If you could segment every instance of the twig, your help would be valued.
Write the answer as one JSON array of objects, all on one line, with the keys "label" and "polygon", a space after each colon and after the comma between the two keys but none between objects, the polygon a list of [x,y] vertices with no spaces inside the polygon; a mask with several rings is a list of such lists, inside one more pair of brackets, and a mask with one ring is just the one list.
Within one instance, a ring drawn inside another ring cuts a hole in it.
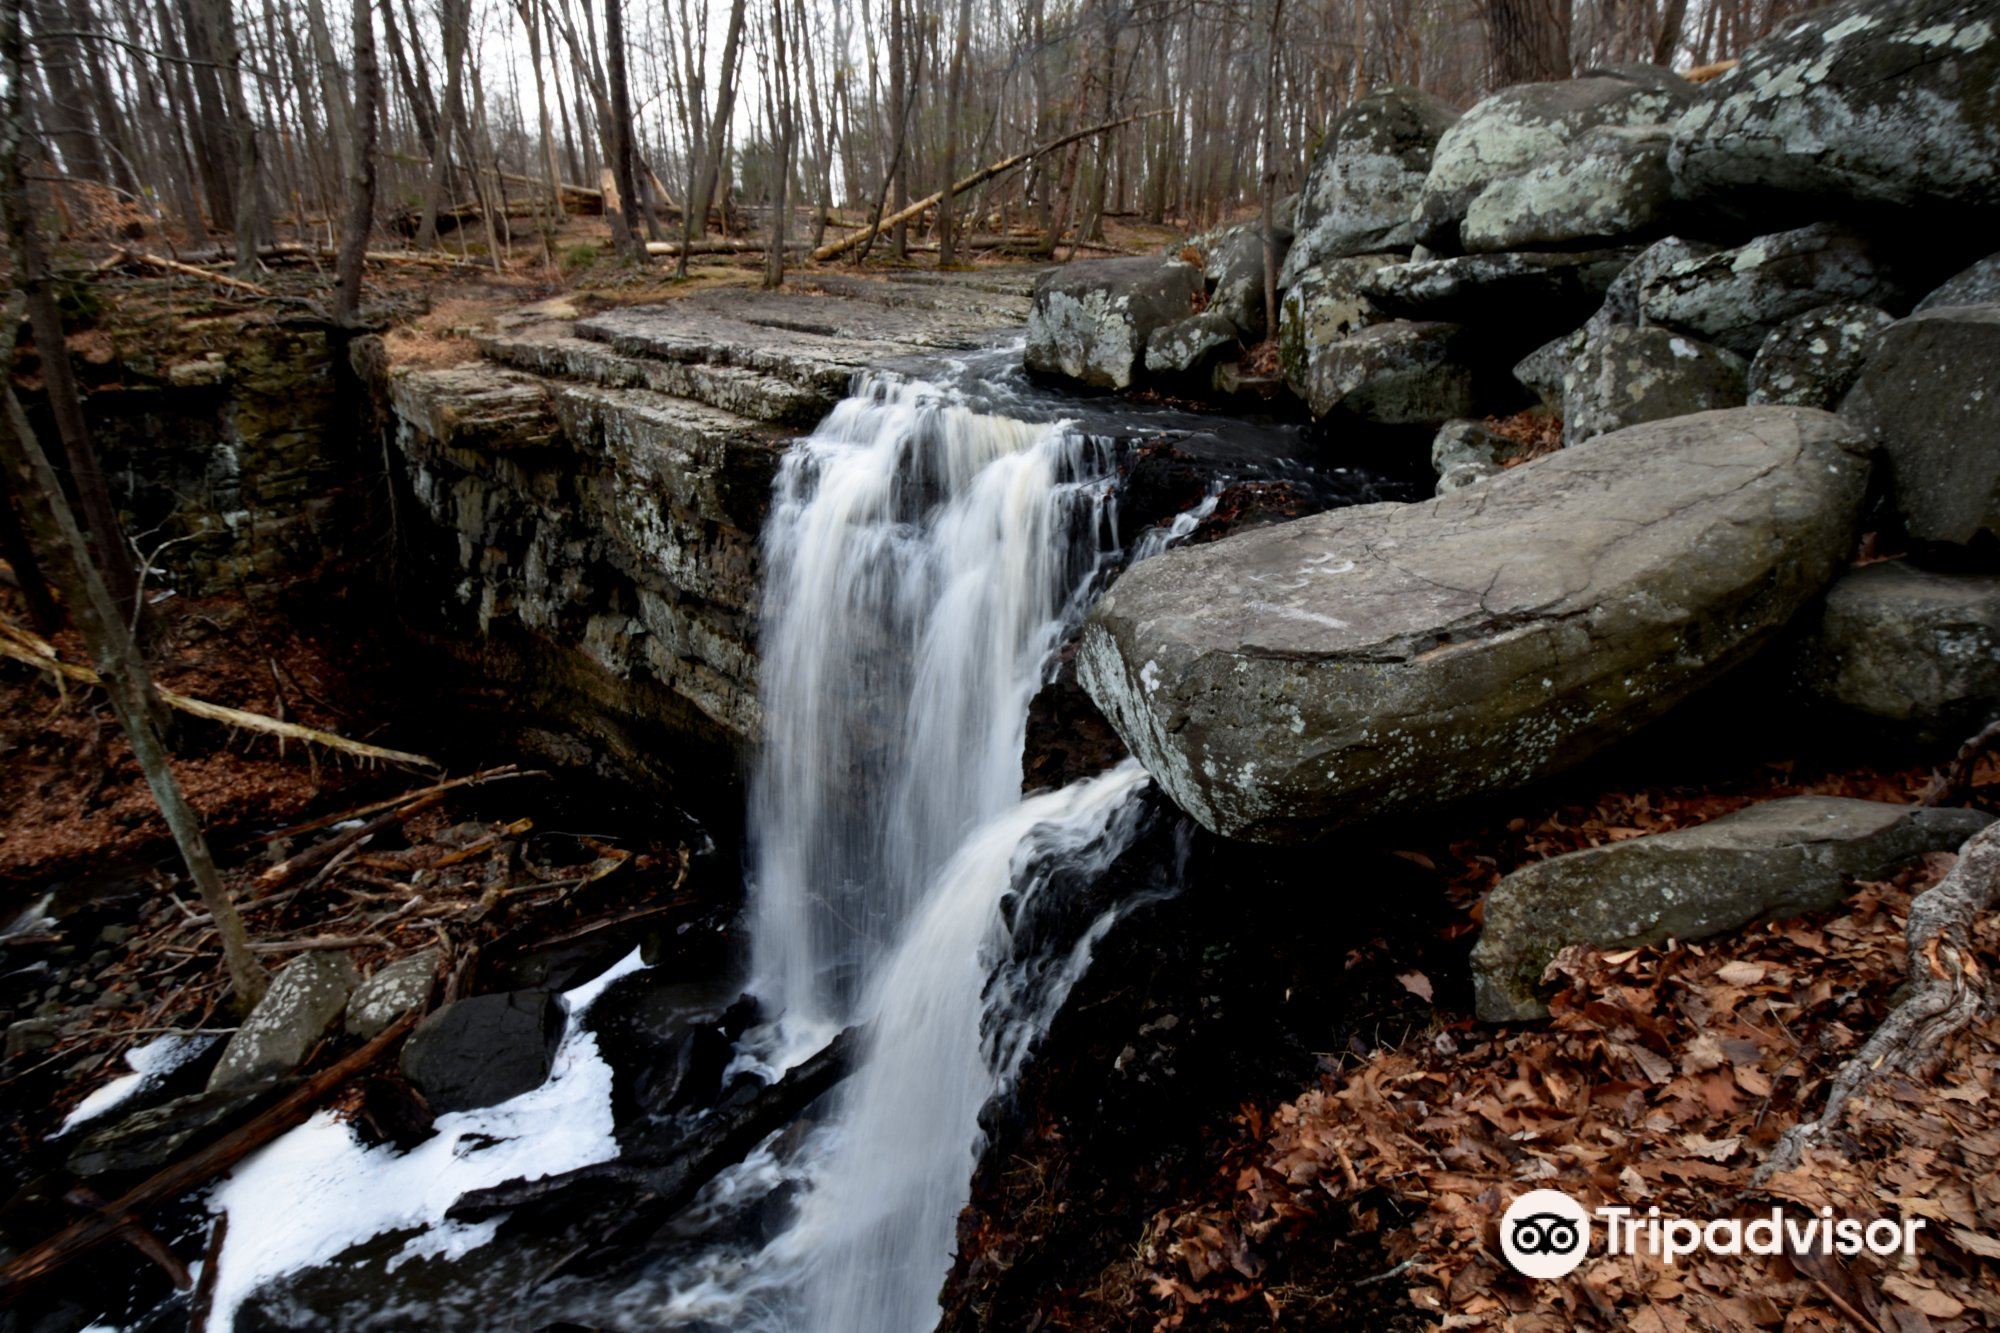
[{"label": "twig", "polygon": [[1936,806],[1957,799],[1969,788],[1978,761],[1988,751],[2000,744],[2000,718],[1996,718],[1964,743],[1953,760],[1921,803],[1925,806]]}]

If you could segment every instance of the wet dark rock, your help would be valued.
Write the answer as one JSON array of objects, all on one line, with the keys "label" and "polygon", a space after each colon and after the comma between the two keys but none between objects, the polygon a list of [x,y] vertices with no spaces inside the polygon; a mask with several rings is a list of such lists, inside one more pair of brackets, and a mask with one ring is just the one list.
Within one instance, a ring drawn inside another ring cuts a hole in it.
[{"label": "wet dark rock", "polygon": [[1125,758],[1129,752],[1076,676],[1075,641],[1064,647],[1054,674],[1030,702],[1026,725],[1023,770],[1023,792],[1057,789],[1103,771]]},{"label": "wet dark rock", "polygon": [[1841,409],[1881,446],[1886,457],[1893,502],[1909,535],[1924,542],[1969,543],[1982,533],[2000,537],[2000,391],[2000,305],[1939,307],[1900,321],[1881,334],[1878,349],[1867,362]]},{"label": "wet dark rock", "polygon": [[1495,183],[1518,176],[1562,154],[1568,147],[1598,128],[1660,125],[1670,121],[1694,99],[1695,89],[1669,73],[1644,67],[1628,67],[1561,82],[1524,84],[1506,88],[1473,105],[1439,140],[1418,207],[1419,240],[1432,245],[1457,245],[1459,224],[1476,198]]},{"label": "wet dark rock", "polygon": [[600,1053],[613,1069],[613,1115],[627,1144],[642,1141],[651,1127],[713,1104],[723,1090],[723,1072],[734,1053],[733,1042],[756,1018],[756,1004],[724,980],[673,981],[663,968],[647,968],[615,981],[591,1006],[584,1019],[585,1027],[597,1036]]},{"label": "wet dark rock", "polygon": [[497,1104],[541,1085],[546,1080],[565,1021],[561,1006],[550,992],[531,990],[480,995],[448,1004],[422,1020],[405,1044],[399,1060],[402,1072],[436,1114],[468,1110]]},{"label": "wet dark rock", "polygon": [[1745,357],[1754,356],[1766,336],[1783,321],[1836,301],[1894,305],[1901,295],[1897,285],[1875,260],[1866,241],[1853,231],[1833,223],[1818,223],[1797,230],[1763,236],[1736,248],[1673,264],[1648,280],[1640,296],[1645,319],[1716,343]]},{"label": "wet dark rock", "polygon": [[1318,146],[1296,206],[1293,247],[1280,276],[1280,286],[1290,288],[1307,270],[1329,259],[1407,248],[1418,238],[1411,216],[1429,173],[1437,140],[1458,118],[1457,111],[1433,95],[1414,88],[1392,86],[1375,91],[1349,106]]},{"label": "wet dark rock", "polygon": [[1852,570],[1834,584],[1806,634],[1797,657],[1797,678],[1813,698],[1847,713],[1889,725],[1915,739],[1958,741],[2000,714],[2000,574],[1935,572],[1894,560]]},{"label": "wet dark rock", "polygon": [[1327,506],[1325,495],[1298,481],[1241,481],[1226,487],[1217,495],[1213,511],[1199,522],[1182,545],[1200,545],[1221,540],[1236,533],[1271,524],[1286,522],[1323,511]]},{"label": "wet dark rock", "polygon": [[1749,401],[1754,404],[1783,404],[1836,410],[1878,344],[1881,333],[1895,321],[1877,306],[1845,303],[1818,308],[1780,324],[1766,337],[1749,369]]},{"label": "wet dark rock", "polygon": [[207,1084],[211,1091],[268,1080],[296,1070],[343,1011],[360,976],[351,958],[344,952],[328,950],[304,953],[274,975],[266,992],[227,1043]]},{"label": "wet dark rock", "polygon": [[1987,0],[1871,0],[1824,7],[1790,21],[1746,50],[1738,64],[1705,89],[1701,98],[1676,124],[1672,164],[1682,189],[1691,196],[1724,200],[1749,216],[1770,208],[1840,212],[1858,205],[1989,209],[2000,205],[2000,27]]},{"label": "wet dark rock", "polygon": [[1992,304],[2000,303],[2000,253],[1979,260],[1937,287],[1916,304],[1915,310],[1919,312],[1946,306]]},{"label": "wet dark rock", "polygon": [[1627,426],[1744,404],[1746,365],[1741,357],[1693,338],[1664,329],[1609,325],[1586,333],[1579,351],[1565,369],[1562,407],[1564,444],[1570,447]]},{"label": "wet dark rock", "polygon": [[1157,329],[1187,317],[1205,293],[1201,270],[1177,260],[1131,258],[1074,262],[1049,271],[1038,282],[1028,324],[1026,363],[1030,370],[1100,388],[1126,389],[1139,377],[1148,341]]},{"label": "wet dark rock", "polygon": [[1853,879],[1877,877],[1898,862],[1925,852],[1953,850],[1992,819],[1973,810],[1913,807],[1827,796],[1800,796],[1765,802],[1696,827],[1616,842],[1540,861],[1505,876],[1485,899],[1483,929],[1471,957],[1478,1014],[1488,1021],[1531,1020],[1547,1013],[1537,992],[1546,965],[1565,944],[1581,943],[1607,948],[1703,939],[1756,921],[1837,906]]},{"label": "wet dark rock", "polygon": [[182,1158],[195,1146],[240,1124],[280,1086],[276,1081],[236,1082],[224,1087],[195,1092],[107,1119],[106,1123],[85,1133],[70,1153],[68,1169],[84,1177],[116,1172],[157,1170]]},{"label": "wet dark rock", "polygon": [[1309,840],[1335,827],[1432,808],[1457,797],[1513,787],[1555,771],[1632,732],[1754,653],[1830,582],[1851,548],[1868,472],[1865,441],[1840,418],[1805,408],[1744,408],[1634,426],[1428,503],[1352,507],[1163,555],[1127,571],[1097,605],[1082,631],[1080,678],[1129,746],[1175,803],[1220,835],[1272,842]]}]

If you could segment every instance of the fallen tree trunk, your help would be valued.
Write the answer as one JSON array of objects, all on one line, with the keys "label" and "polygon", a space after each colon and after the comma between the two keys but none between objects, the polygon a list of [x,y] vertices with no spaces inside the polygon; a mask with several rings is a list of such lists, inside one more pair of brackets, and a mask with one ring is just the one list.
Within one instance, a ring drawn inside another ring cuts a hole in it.
[{"label": "fallen tree trunk", "polygon": [[[437,770],[443,767],[427,757],[355,741],[330,733],[188,697],[156,684],[153,693],[167,706],[190,715],[286,739],[296,740],[364,758]],[[95,670],[58,659],[50,644],[0,620],[0,655],[39,669],[61,679],[101,688],[102,682]]]},{"label": "fallen tree trunk", "polygon": [[820,246],[811,253],[815,261],[824,262],[866,243],[881,233],[913,219],[937,205],[949,195],[955,196],[977,186],[994,177],[1081,139],[1105,133],[1132,123],[1164,114],[1155,110],[1084,128],[991,163],[943,190],[931,194],[866,227]]},{"label": "fallen tree trunk", "polygon": [[300,1123],[324,1097],[373,1064],[409,1031],[420,1016],[413,1011],[344,1059],[299,1084],[254,1119],[191,1156],[159,1172],[119,1198],[0,1267],[0,1307],[11,1303],[32,1283],[47,1276],[69,1262],[128,1232],[136,1213],[180,1197],[230,1167],[273,1138]]},{"label": "fallen tree trunk", "polygon": [[707,239],[694,242],[684,247],[680,242],[648,242],[645,247],[647,255],[677,257],[685,251],[688,255],[765,253],[769,246],[759,241],[727,239]]},{"label": "fallen tree trunk", "polygon": [[544,1278],[554,1275],[584,1253],[608,1249],[623,1240],[650,1233],[686,1205],[714,1177],[749,1154],[762,1141],[789,1124],[851,1072],[866,1030],[852,1026],[774,1083],[722,1103],[669,1150],[657,1156],[619,1159],[539,1179],[516,1181],[464,1194],[446,1213],[453,1221],[479,1221],[516,1209],[579,1213],[577,1244]]},{"label": "fallen tree trunk", "polygon": [[1916,1077],[1927,1072],[1943,1057],[1946,1041],[1978,1018],[1989,1000],[1983,971],[1974,954],[1971,936],[1978,921],[2000,895],[2000,822],[1975,833],[1960,849],[1956,865],[1940,882],[1913,898],[1906,926],[1911,977],[1905,995],[1880,1027],[1834,1077],[1822,1114],[1787,1131],[1753,1177],[1752,1188],[1800,1165],[1806,1148],[1841,1124],[1852,1101],[1872,1082],[1886,1076]]}]

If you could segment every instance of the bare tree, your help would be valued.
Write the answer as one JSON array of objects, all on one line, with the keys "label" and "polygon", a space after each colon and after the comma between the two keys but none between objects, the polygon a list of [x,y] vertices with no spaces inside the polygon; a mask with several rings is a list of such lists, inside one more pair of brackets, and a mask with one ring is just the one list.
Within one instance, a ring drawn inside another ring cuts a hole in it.
[{"label": "bare tree", "polygon": [[352,108],[352,164],[349,210],[337,260],[337,282],[336,321],[350,327],[358,321],[365,256],[373,224],[376,187],[376,134],[381,85],[376,56],[371,0],[353,0],[352,22],[355,87]]}]

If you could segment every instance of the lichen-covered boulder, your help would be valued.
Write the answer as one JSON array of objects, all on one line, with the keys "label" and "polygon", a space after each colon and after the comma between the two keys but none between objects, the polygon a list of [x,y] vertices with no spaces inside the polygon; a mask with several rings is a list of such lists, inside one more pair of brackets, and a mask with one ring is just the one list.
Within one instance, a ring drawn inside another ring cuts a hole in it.
[{"label": "lichen-covered boulder", "polygon": [[1968,543],[1983,532],[2000,537],[2000,388],[2000,304],[1940,307],[1903,319],[1884,332],[1875,355],[1868,361],[1840,409],[1880,443],[1887,460],[1892,497],[1907,533],[1921,541]]},{"label": "lichen-covered boulder", "polygon": [[1467,251],[1478,252],[1621,240],[1664,228],[1674,201],[1672,177],[1667,165],[1668,136],[1664,126],[1597,128],[1529,170],[1495,180],[1472,199],[1460,228],[1460,242]]},{"label": "lichen-covered boulder", "polygon": [[1503,471],[1506,463],[1520,455],[1525,450],[1521,442],[1476,420],[1461,419],[1445,422],[1432,441],[1431,464],[1439,478],[1437,493],[1443,494],[1473,485]]},{"label": "lichen-covered boulder", "polygon": [[1850,713],[1894,725],[1899,733],[1925,739],[1958,739],[2000,714],[2000,574],[1935,572],[1894,560],[1853,569],[1834,584],[1802,644],[1795,674],[1811,697]]},{"label": "lichen-covered boulder", "polygon": [[427,949],[385,965],[374,972],[355,989],[346,1007],[345,1027],[351,1035],[364,1039],[373,1038],[409,1012],[422,1006],[428,999],[436,977],[439,955],[437,949]]},{"label": "lichen-covered boulder", "polygon": [[1091,612],[1078,649],[1082,683],[1168,796],[1219,835],[1271,842],[1308,840],[1336,827],[1430,809],[1457,798],[1519,786],[1574,763],[1640,727],[1756,651],[1829,583],[1851,548],[1868,473],[1866,441],[1839,417],[1805,408],[1740,408],[1636,426],[1426,503],[1349,507],[1162,555],[1129,569]]},{"label": "lichen-covered boulder", "polygon": [[1749,370],[1749,400],[1753,404],[1785,404],[1831,409],[1837,408],[1877,345],[1882,332],[1895,321],[1879,307],[1857,303],[1840,303],[1813,310],[1780,324],[1764,339]]},{"label": "lichen-covered boulder", "polygon": [[1557,331],[1572,329],[1599,308],[1615,279],[1635,257],[1632,250],[1616,249],[1575,252],[1516,252],[1460,256],[1395,264],[1377,268],[1359,281],[1360,292],[1387,314],[1403,318],[1449,320],[1478,326],[1491,335],[1526,337],[1535,342]]},{"label": "lichen-covered boulder", "polygon": [[1569,447],[1629,426],[1703,411],[1740,406],[1745,400],[1745,362],[1733,353],[1664,329],[1609,325],[1588,331],[1580,349],[1564,370],[1563,441]]},{"label": "lichen-covered boulder", "polygon": [[1311,267],[1329,259],[1409,247],[1417,239],[1411,216],[1424,185],[1437,141],[1459,116],[1455,109],[1429,93],[1406,87],[1387,87],[1365,97],[1348,108],[1316,151],[1294,214],[1294,243],[1281,275],[1280,286],[1289,287]]},{"label": "lichen-covered boulder", "polygon": [[[1206,245],[1196,245],[1204,257],[1203,274],[1209,292],[1205,312],[1226,318],[1247,343],[1260,341],[1266,333],[1264,266],[1265,241],[1261,224],[1252,222],[1228,228],[1209,238]],[[1278,265],[1284,264],[1290,251],[1289,227],[1273,235]]]},{"label": "lichen-covered boulder", "polygon": [[1725,198],[1746,213],[1769,207],[1942,204],[1977,210],[2000,205],[2000,15],[1991,0],[1864,0],[1813,10],[1752,45],[1677,123],[1671,161],[1682,188],[1690,196]]},{"label": "lichen-covered boulder", "polygon": [[1395,255],[1360,255],[1328,261],[1301,274],[1287,290],[1281,303],[1278,339],[1279,366],[1286,382],[1299,397],[1305,398],[1309,368],[1326,349],[1383,316],[1360,291],[1361,280],[1378,268],[1399,261]]},{"label": "lichen-covered boulder", "polygon": [[1189,316],[1205,290],[1201,269],[1177,260],[1125,258],[1076,262],[1051,270],[1037,282],[1029,318],[1025,360],[1029,370],[1103,388],[1127,388],[1139,377],[1148,341],[1156,329]]},{"label": "lichen-covered boulder", "polygon": [[1746,357],[1753,357],[1770,331],[1787,319],[1833,302],[1896,304],[1899,293],[1896,283],[1875,262],[1861,236],[1837,224],[1821,223],[1760,237],[1744,245],[1676,263],[1653,276],[1641,291],[1640,306],[1645,318],[1721,345]]},{"label": "lichen-covered boulder", "polygon": [[1381,425],[1432,424],[1473,410],[1473,373],[1466,359],[1463,329],[1451,323],[1397,320],[1371,325],[1309,355],[1304,376],[1304,399],[1316,419],[1335,413]]},{"label": "lichen-covered boulder", "polygon": [[1471,957],[1477,1013],[1488,1022],[1533,1020],[1547,1015],[1539,992],[1542,975],[1559,950],[1574,943],[1614,948],[1707,938],[1762,919],[1796,915],[1839,905],[1853,879],[1877,876],[1914,855],[1955,849],[1991,821],[1989,816],[1973,810],[1917,807],[1839,797],[1797,796],[1764,802],[1698,826],[1598,846],[1536,862],[1505,876],[1485,898],[1482,931]]},{"label": "lichen-covered boulder", "polygon": [[1512,368],[1514,378],[1538,397],[1545,408],[1560,413],[1563,407],[1564,386],[1592,331],[1586,326],[1559,336],[1539,346],[1518,361]]},{"label": "lichen-covered boulder", "polygon": [[1474,105],[1440,137],[1415,213],[1418,240],[1430,245],[1456,245],[1459,225],[1475,198],[1496,182],[1521,175],[1556,156],[1597,128],[1661,125],[1673,121],[1694,99],[1695,88],[1668,72],[1647,67],[1627,67],[1560,82],[1523,84],[1505,88]]},{"label": "lichen-covered boulder", "polygon": [[1148,339],[1144,363],[1147,372],[1154,376],[1175,377],[1192,375],[1203,371],[1226,352],[1241,347],[1237,325],[1225,315],[1209,310],[1155,330]]},{"label": "lichen-covered boulder", "polygon": [[1915,307],[1917,313],[1945,306],[1990,304],[2000,303],[2000,254],[1995,254],[1975,262],[1927,294]]},{"label": "lichen-covered boulder", "polygon": [[301,1065],[344,1008],[360,976],[350,956],[340,951],[315,951],[300,955],[280,970],[225,1047],[207,1082],[209,1092],[243,1087],[291,1073]]}]

